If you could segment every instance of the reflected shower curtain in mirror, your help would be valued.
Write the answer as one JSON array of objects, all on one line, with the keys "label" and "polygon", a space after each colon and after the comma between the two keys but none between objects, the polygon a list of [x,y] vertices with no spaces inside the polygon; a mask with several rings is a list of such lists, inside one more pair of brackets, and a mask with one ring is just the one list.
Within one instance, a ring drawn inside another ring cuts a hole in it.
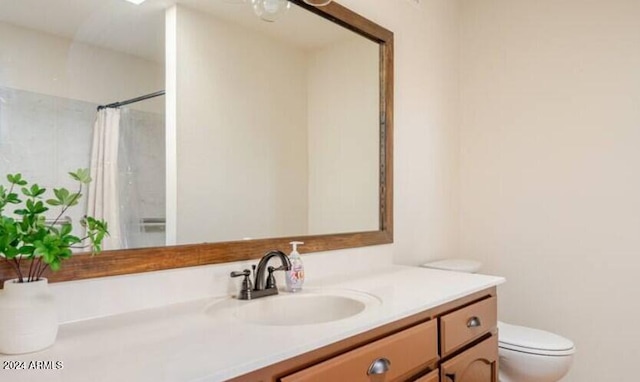
[{"label": "reflected shower curtain in mirror", "polygon": [[119,171],[119,187],[120,219],[123,248],[157,247],[165,245],[165,231],[164,227],[165,209],[165,149],[164,118],[163,114],[123,107],[120,110],[120,134],[118,163]]},{"label": "reflected shower curtain in mirror", "polygon": [[98,111],[94,127],[90,169],[92,181],[89,185],[87,199],[88,197],[87,215],[100,219],[104,219],[108,224],[110,236],[105,238],[103,242],[103,250],[117,249],[122,248],[122,239],[119,209],[118,186],[118,148],[120,124],[120,110],[113,108],[105,108]]}]

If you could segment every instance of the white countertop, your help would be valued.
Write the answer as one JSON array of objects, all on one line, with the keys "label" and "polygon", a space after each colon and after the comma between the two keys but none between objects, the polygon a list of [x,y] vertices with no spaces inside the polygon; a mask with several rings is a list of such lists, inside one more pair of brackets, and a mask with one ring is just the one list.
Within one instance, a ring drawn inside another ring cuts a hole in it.
[{"label": "white countertop", "polygon": [[223,381],[335,342],[504,282],[502,277],[450,272],[414,267],[392,266],[384,269],[351,276],[308,282],[305,288],[343,288],[372,294],[380,299],[381,304],[350,318],[322,324],[291,326],[265,326],[218,318],[205,313],[205,308],[213,303],[226,297],[212,298],[119,315],[61,325],[56,343],[50,348],[40,352],[16,356],[0,356],[0,366],[5,366],[6,361],[24,361],[24,367],[34,366],[33,361],[61,361],[64,368],[56,370],[0,370],[0,381],[63,381],[67,382],[130,381]]}]

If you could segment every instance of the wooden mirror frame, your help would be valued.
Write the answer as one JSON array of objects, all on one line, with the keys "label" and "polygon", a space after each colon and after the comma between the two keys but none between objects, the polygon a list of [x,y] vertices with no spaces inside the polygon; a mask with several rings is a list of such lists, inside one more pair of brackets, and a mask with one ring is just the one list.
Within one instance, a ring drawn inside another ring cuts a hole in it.
[{"label": "wooden mirror frame", "polygon": [[[289,0],[297,5],[353,31],[379,44],[380,48],[380,146],[379,219],[380,229],[376,231],[288,237],[212,243],[106,251],[96,256],[86,253],[75,255],[63,263],[59,271],[46,273],[50,282],[76,280],[100,277],[130,274],[253,259],[259,258],[265,252],[272,249],[279,249],[286,252],[290,248],[289,241],[304,239],[304,253],[342,249],[392,243],[393,237],[393,33],[386,29],[334,2],[322,7],[309,6],[301,0]],[[0,262],[0,281],[15,278],[14,269],[6,262]]]}]

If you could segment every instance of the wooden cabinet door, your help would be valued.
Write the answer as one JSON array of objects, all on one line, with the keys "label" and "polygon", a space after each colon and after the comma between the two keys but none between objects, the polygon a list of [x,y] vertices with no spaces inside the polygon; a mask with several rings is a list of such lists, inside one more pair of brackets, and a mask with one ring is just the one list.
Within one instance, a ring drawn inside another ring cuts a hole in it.
[{"label": "wooden cabinet door", "polygon": [[465,351],[446,362],[441,365],[441,382],[498,382],[498,347],[497,336],[492,336],[479,344]]},{"label": "wooden cabinet door", "polygon": [[420,378],[413,381],[414,382],[439,382],[440,378],[439,377],[439,372],[438,370],[434,370],[434,371]]}]

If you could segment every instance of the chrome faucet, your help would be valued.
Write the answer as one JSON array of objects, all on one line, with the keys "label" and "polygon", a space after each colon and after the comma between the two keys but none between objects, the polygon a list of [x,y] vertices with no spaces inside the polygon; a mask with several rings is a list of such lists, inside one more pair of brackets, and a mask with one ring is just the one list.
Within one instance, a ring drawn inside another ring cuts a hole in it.
[{"label": "chrome faucet", "polygon": [[[253,266],[255,275],[254,279],[253,288],[250,278],[251,271],[247,269],[240,272],[231,272],[230,276],[235,277],[244,276],[240,293],[237,299],[248,300],[278,294],[278,291],[273,274],[276,271],[282,270],[286,271],[291,270],[291,263],[287,255],[278,250],[271,250],[264,255],[260,260],[257,266]],[[275,257],[279,257],[282,265],[276,268],[268,265],[269,261]],[[265,280],[265,270],[268,274]]]}]

